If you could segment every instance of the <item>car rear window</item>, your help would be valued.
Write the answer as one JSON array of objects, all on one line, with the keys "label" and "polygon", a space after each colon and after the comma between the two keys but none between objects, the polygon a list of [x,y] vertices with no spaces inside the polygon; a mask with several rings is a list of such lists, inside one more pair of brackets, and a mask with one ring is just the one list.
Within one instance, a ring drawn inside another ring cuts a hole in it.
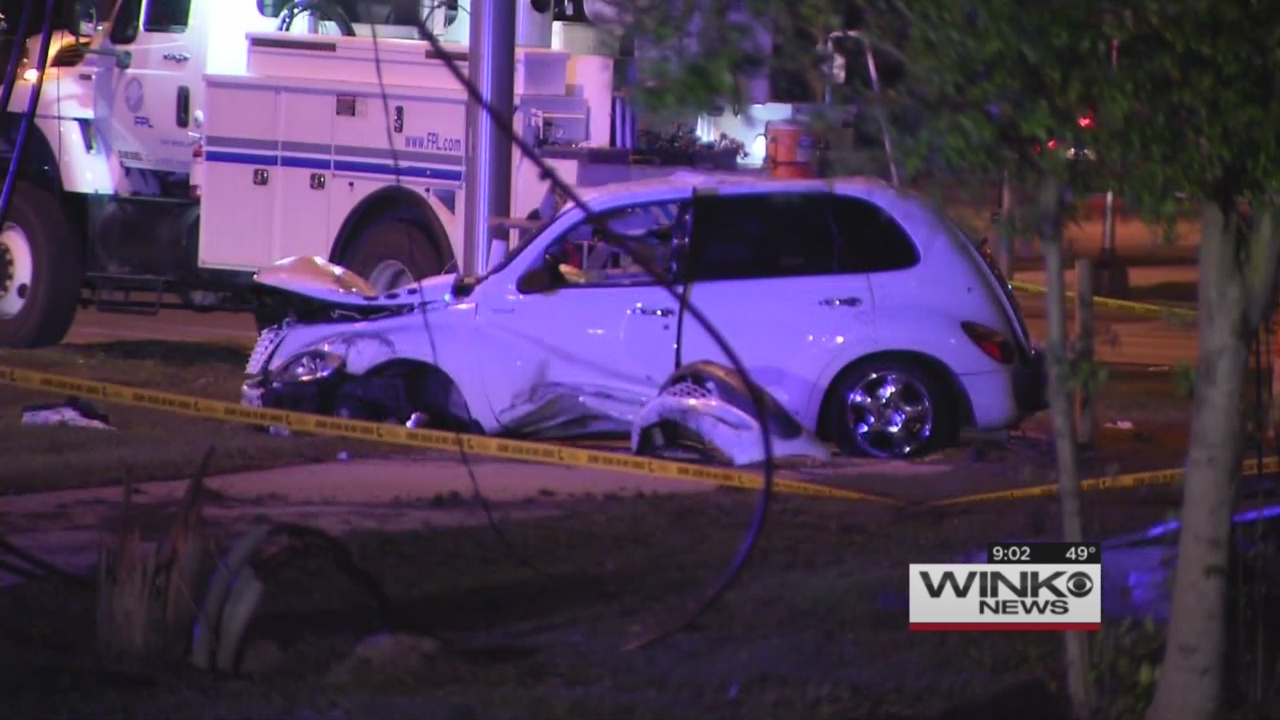
[{"label": "car rear window", "polygon": [[872,202],[861,198],[835,195],[831,197],[830,207],[832,219],[840,239],[838,246],[838,271],[865,273],[888,272],[912,268],[921,261],[918,247],[903,227],[884,209]]}]

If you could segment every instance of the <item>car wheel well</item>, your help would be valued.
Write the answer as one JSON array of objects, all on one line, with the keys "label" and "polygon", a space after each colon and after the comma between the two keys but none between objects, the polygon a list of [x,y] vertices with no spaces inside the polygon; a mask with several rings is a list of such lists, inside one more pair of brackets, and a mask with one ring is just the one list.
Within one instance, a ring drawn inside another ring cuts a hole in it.
[{"label": "car wheel well", "polygon": [[404,221],[424,235],[432,245],[446,270],[457,263],[447,232],[438,215],[425,198],[411,190],[401,187],[387,187],[374,192],[359,202],[346,217],[337,234],[330,253],[330,261],[338,263],[350,247],[366,228],[375,223],[391,220]]},{"label": "car wheel well", "polygon": [[426,413],[431,419],[431,426],[449,430],[474,432],[476,425],[465,398],[457,384],[447,372],[433,364],[416,360],[398,358],[384,362],[369,369],[362,376],[398,380],[403,388],[404,412],[406,416],[416,412]]},{"label": "car wheel well", "polygon": [[898,350],[887,350],[866,355],[848,363],[835,375],[825,391],[819,409],[818,421],[815,425],[819,438],[825,441],[834,440],[830,435],[830,423],[826,422],[832,411],[835,400],[835,391],[845,377],[867,363],[882,361],[902,361],[919,364],[928,370],[935,378],[944,382],[951,391],[956,402],[960,423],[965,426],[971,426],[974,422],[974,413],[971,400],[956,374],[944,363],[935,357],[918,351]]}]

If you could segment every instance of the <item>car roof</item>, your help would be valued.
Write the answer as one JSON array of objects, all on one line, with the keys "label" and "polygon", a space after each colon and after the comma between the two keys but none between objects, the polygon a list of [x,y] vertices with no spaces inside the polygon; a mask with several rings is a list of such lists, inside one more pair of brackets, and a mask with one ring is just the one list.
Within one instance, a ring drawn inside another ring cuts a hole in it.
[{"label": "car roof", "polygon": [[829,192],[876,200],[882,203],[895,201],[911,203],[920,202],[921,198],[914,192],[893,187],[879,178],[863,176],[847,176],[827,178],[777,178],[758,171],[719,171],[681,170],[666,176],[652,177],[578,189],[578,194],[587,207],[615,207],[626,204],[686,196],[696,191],[717,190],[731,192]]},{"label": "car roof", "polygon": [[696,191],[743,192],[828,192],[869,201],[883,208],[899,221],[914,229],[911,234],[921,253],[927,255],[939,236],[933,232],[920,232],[921,228],[946,226],[950,222],[945,211],[928,198],[914,191],[893,186],[880,178],[861,176],[845,176],[826,178],[775,178],[763,172],[743,171],[709,171],[681,170],[666,176],[653,177],[579,189],[579,194],[589,209],[604,210],[652,202],[686,198]]}]

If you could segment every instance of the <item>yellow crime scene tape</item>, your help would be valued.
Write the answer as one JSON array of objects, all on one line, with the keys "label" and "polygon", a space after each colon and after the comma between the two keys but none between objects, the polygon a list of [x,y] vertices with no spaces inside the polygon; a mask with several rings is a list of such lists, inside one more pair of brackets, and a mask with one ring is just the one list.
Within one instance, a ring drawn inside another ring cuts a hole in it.
[{"label": "yellow crime scene tape", "polygon": [[[1123,489],[1175,484],[1183,478],[1184,472],[1181,468],[1133,473],[1083,480],[1080,484],[1083,492]],[[927,507],[951,507],[963,505],[1055,496],[1059,491],[1058,484],[1046,484],[1024,488],[975,494],[930,502]],[[1261,472],[1272,473],[1280,471],[1280,457],[1263,458]],[[1259,472],[1257,460],[1249,460],[1243,463],[1242,472],[1248,474]]]},{"label": "yellow crime scene tape", "polygon": [[[1135,302],[1103,297],[1094,297],[1093,301],[1096,306],[1129,312],[1136,315],[1152,317],[1174,317],[1191,319],[1197,317],[1197,312],[1192,309]],[[1010,287],[1017,291],[1038,294],[1043,294],[1047,291],[1044,287],[1028,283],[1009,282]],[[1077,295],[1069,291],[1064,294],[1069,298]]]},{"label": "yellow crime scene tape", "polygon": [[[0,366],[0,382],[35,390],[69,394],[116,404],[147,408],[178,414],[246,424],[288,427],[292,431],[452,452],[464,451],[470,455],[565,466],[615,471],[653,478],[697,482],[756,491],[763,486],[763,477],[757,473],[560,445],[405,427],[400,425],[344,419],[315,414],[255,408],[238,404]],[[780,492],[797,495],[868,502],[901,506],[901,500],[800,481],[775,478],[772,486]]]}]

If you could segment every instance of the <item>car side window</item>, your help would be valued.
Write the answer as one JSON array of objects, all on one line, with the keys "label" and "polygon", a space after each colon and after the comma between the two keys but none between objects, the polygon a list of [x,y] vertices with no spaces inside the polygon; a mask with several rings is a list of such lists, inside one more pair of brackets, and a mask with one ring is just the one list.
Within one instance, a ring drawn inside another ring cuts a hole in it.
[{"label": "car side window", "polygon": [[795,193],[752,193],[743,194],[699,196],[694,202],[691,273],[694,281],[773,278],[830,274],[836,271],[834,230],[827,209],[824,195]]},{"label": "car side window", "polygon": [[839,272],[873,273],[901,270],[915,266],[920,260],[918,248],[906,231],[889,213],[879,206],[864,199],[845,196],[832,196],[831,201],[832,216],[839,238],[837,246]]},{"label": "car side window", "polygon": [[146,32],[167,33],[182,33],[186,31],[189,20],[191,0],[151,0],[147,4],[142,26]]},{"label": "car side window", "polygon": [[659,271],[667,281],[679,274],[681,248],[687,240],[687,233],[684,229],[688,214],[686,204],[678,202],[659,202],[627,207],[606,212],[578,223],[547,247],[545,254],[556,262],[569,287],[582,286],[592,287],[650,285],[657,281],[644,269],[646,265]]}]

